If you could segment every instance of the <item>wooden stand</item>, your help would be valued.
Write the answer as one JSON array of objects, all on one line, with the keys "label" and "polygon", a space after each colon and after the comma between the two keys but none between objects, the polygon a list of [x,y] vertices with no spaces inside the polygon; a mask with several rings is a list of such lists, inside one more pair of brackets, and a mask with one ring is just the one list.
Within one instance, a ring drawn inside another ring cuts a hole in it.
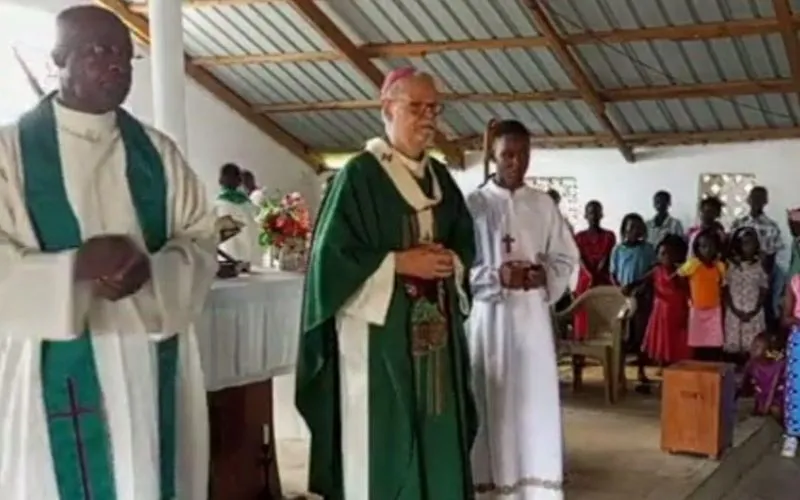
[{"label": "wooden stand", "polygon": [[733,432],[736,417],[735,400],[736,383],[732,366],[728,364],[686,361],[665,369],[662,396],[662,427],[661,450],[672,453],[689,453],[708,456],[718,460],[723,452],[732,445]]},{"label": "wooden stand", "polygon": [[210,416],[211,450],[210,479],[210,500],[278,500],[282,498],[274,442],[272,382],[268,381],[208,393]]}]

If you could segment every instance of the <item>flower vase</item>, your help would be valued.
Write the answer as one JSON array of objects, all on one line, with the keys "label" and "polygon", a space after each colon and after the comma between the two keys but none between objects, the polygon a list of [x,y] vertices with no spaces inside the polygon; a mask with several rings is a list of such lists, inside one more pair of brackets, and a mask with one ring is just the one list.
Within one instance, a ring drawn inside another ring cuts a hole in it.
[{"label": "flower vase", "polygon": [[278,268],[283,271],[297,272],[303,270],[305,259],[305,240],[301,238],[288,238],[279,250],[278,264]]}]

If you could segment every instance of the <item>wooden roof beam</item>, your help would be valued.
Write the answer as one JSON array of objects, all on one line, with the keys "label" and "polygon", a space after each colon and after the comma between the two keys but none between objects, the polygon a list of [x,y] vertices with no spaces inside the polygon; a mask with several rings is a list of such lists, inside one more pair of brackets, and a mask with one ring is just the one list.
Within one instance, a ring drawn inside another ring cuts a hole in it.
[{"label": "wooden roof beam", "polygon": [[625,159],[629,162],[636,162],[632,149],[624,140],[606,113],[605,104],[576,59],[571,53],[569,48],[561,38],[546,12],[540,0],[522,0],[531,12],[537,29],[548,40],[552,51],[584,100],[593,111],[601,125],[611,137]]},{"label": "wooden roof beam", "polygon": [[[794,81],[787,79],[770,79],[758,81],[747,80],[679,85],[665,85],[649,87],[632,87],[597,91],[603,102],[618,102],[675,99],[729,97],[767,93],[794,93]],[[542,91],[511,93],[483,93],[467,94],[445,93],[441,96],[444,102],[481,103],[544,102],[582,99],[581,94],[575,90],[552,90]],[[289,102],[259,105],[255,107],[260,112],[270,114],[324,111],[379,109],[381,105],[380,100],[364,100],[308,102]]]},{"label": "wooden roof beam", "polygon": [[794,90],[800,98],[800,44],[797,37],[797,26],[794,24],[792,10],[789,0],[773,0],[773,6],[777,19],[786,53],[790,66]]},{"label": "wooden roof beam", "polygon": [[[642,133],[624,135],[626,142],[641,147],[685,146],[760,141],[795,139],[800,138],[800,127],[790,127],[786,128],[765,128],[688,132]],[[606,134],[589,134],[587,135],[531,135],[531,141],[532,147],[540,149],[612,148],[617,148],[611,137]],[[476,151],[483,147],[483,135],[474,135],[458,139],[459,144],[466,149]],[[356,154],[354,150],[325,150],[320,152],[320,156]]]},{"label": "wooden roof beam", "polygon": [[[777,19],[758,18],[692,25],[657,27],[634,29],[599,31],[564,35],[562,38],[567,45],[581,45],[612,44],[658,40],[685,41],[704,40],[776,33],[780,30]],[[422,57],[432,54],[451,51],[476,50],[496,50],[516,48],[540,48],[548,46],[548,40],[541,36],[527,37],[499,38],[492,39],[371,44],[359,46],[360,52],[373,59],[382,58]],[[329,61],[343,59],[342,55],[336,51],[312,52],[201,57],[194,60],[200,65],[225,65],[275,63]],[[800,14],[795,14],[792,18],[792,25],[796,27],[800,26]]]},{"label": "wooden roof beam", "polygon": [[[279,125],[267,117],[253,109],[253,107],[224,84],[207,70],[193,64],[190,59],[186,57],[185,69],[187,74],[208,91],[269,137],[305,162],[317,172],[322,166],[319,157],[314,154],[311,149],[296,138],[282,129]],[[130,11],[122,0],[95,0],[95,3],[113,12],[126,24],[137,41],[146,46],[150,46],[149,23],[144,17]]]},{"label": "wooden roof beam", "polygon": [[[286,0],[183,0],[184,6],[186,8],[196,8],[235,5],[244,5],[262,3],[281,3]],[[133,4],[129,7],[132,12],[139,14],[146,14],[148,10],[147,1]],[[177,2],[181,0],[173,0]]]},{"label": "wooden roof beam", "polygon": [[[385,75],[338,27],[320,8],[314,0],[287,0],[321,35],[363,75],[379,89],[382,87]],[[444,154],[450,166],[464,165],[463,151],[448,140],[442,132],[437,132],[435,140],[436,145]]]},{"label": "wooden roof beam", "polygon": [[[786,128],[754,128],[746,129],[686,132],[642,133],[624,135],[624,139],[627,143],[641,147],[649,147],[710,144],[772,140],[794,139],[800,137],[800,127],[788,127]],[[590,134],[586,135],[554,135],[550,136],[536,135],[531,136],[533,147],[543,148],[616,147],[613,138],[606,134]],[[474,135],[459,139],[459,143],[468,150],[478,150],[482,148],[483,135]]]}]

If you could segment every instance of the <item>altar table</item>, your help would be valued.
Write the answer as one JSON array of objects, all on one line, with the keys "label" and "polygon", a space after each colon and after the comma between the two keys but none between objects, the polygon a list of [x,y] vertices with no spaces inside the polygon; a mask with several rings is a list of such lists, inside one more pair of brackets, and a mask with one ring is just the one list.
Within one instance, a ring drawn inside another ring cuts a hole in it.
[{"label": "altar table", "polygon": [[266,498],[279,499],[281,494],[274,443],[272,377],[293,372],[296,359],[300,330],[300,319],[302,303],[303,275],[272,270],[257,270],[250,274],[215,282],[200,317],[195,325],[208,394],[211,442],[210,500],[246,500]]}]

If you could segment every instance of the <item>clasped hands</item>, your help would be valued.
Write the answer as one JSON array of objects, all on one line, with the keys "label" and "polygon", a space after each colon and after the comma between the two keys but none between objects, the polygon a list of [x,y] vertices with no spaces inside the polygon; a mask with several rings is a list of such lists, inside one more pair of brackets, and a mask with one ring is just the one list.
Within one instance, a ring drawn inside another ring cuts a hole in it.
[{"label": "clasped hands", "polygon": [[76,281],[90,284],[93,295],[112,301],[116,301],[134,294],[151,279],[151,271],[149,258],[131,238],[125,235],[104,235],[91,238],[83,243],[78,250],[75,262],[75,277]]},{"label": "clasped hands", "polygon": [[516,260],[504,263],[499,269],[500,283],[503,288],[514,290],[525,290],[538,289],[546,286],[547,278],[544,266],[527,261]]},{"label": "clasped hands", "polygon": [[732,313],[742,321],[745,322],[749,322],[763,310],[764,308],[758,307],[751,311],[744,311],[732,306],[730,308]]},{"label": "clasped hands", "polygon": [[455,267],[454,254],[440,244],[425,244],[395,253],[395,265],[397,274],[426,280],[445,279],[453,275]]}]

